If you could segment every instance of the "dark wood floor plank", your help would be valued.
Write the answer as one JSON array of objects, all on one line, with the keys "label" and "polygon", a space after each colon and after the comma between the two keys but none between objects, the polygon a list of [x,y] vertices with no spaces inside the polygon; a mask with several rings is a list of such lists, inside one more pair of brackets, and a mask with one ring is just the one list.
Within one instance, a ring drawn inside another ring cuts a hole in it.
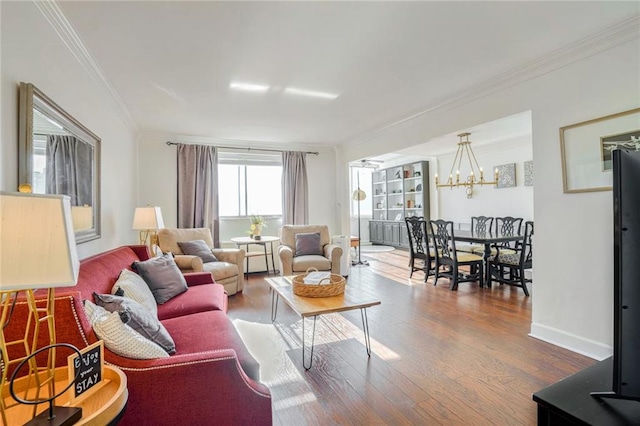
[{"label": "dark wood floor plank", "polygon": [[[379,299],[382,303],[367,310],[372,346],[371,358],[366,356],[360,311],[320,316],[317,323],[313,368],[307,372],[301,367],[302,345],[302,321],[286,304],[280,303],[276,326],[287,347],[279,380],[271,386],[275,425],[355,424],[439,424],[512,425],[536,423],[536,405],[531,399],[532,393],[596,362],[590,359],[528,336],[531,323],[531,298],[524,296],[521,289],[498,285],[482,289],[475,283],[462,283],[457,292],[450,292],[448,280],[442,278],[435,287],[432,278],[424,283],[424,274],[416,271],[409,280],[407,252],[396,250],[391,252],[363,254],[371,266],[352,268],[346,284],[364,296]],[[265,274],[251,274],[242,293],[229,298],[229,317],[270,324],[271,297]],[[310,337],[312,320],[307,319],[307,336]]]}]

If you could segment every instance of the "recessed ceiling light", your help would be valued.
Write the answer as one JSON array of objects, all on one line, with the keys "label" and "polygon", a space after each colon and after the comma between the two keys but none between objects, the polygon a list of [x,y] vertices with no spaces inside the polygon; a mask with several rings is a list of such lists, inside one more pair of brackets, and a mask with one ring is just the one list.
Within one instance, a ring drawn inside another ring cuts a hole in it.
[{"label": "recessed ceiling light", "polygon": [[340,95],[326,92],[317,91],[297,88],[289,87],[283,89],[285,93],[302,96],[321,98],[328,99],[335,99]]},{"label": "recessed ceiling light", "polygon": [[270,87],[266,85],[255,84],[251,83],[235,82],[231,82],[229,88],[235,90],[241,91],[254,92],[263,93],[269,90]]}]

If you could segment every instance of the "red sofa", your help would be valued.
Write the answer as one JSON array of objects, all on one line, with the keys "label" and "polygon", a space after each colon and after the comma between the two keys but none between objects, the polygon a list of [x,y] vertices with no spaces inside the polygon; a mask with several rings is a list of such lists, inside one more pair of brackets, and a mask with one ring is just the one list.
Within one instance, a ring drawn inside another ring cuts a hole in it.
[{"label": "red sofa", "polygon": [[[128,404],[120,425],[190,425],[205,424],[228,425],[272,425],[271,397],[269,389],[258,381],[259,366],[248,351],[227,315],[227,296],[222,286],[212,282],[211,273],[185,274],[189,290],[158,307],[158,316],[176,343],[176,353],[168,358],[151,360],[137,360],[121,357],[105,349],[105,361],[120,368],[127,375],[129,396]],[[93,300],[92,292],[109,293],[123,268],[131,268],[132,262],[150,258],[146,246],[125,246],[82,260],[77,286],[56,289],[55,313],[57,341],[73,344],[80,349],[98,341],[84,313],[82,300]],[[26,318],[26,304],[18,303],[10,328],[17,332],[20,328],[20,319]],[[67,353],[58,352],[57,366],[65,366]]]}]

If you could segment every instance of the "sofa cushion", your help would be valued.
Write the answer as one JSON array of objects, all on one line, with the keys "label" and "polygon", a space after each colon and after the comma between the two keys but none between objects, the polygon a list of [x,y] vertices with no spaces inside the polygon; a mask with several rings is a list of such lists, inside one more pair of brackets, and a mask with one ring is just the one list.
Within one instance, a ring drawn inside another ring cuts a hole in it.
[{"label": "sofa cushion", "polygon": [[315,233],[299,233],[295,235],[295,257],[310,255],[322,255],[322,248],[320,242],[320,233],[319,232]]},{"label": "sofa cushion", "polygon": [[94,304],[88,300],[84,300],[84,310],[94,331],[99,338],[103,340],[107,349],[116,354],[124,357],[136,359],[147,359],[166,358],[170,356],[162,347],[141,335],[128,325],[123,323],[118,312],[109,312],[103,308]]},{"label": "sofa cushion", "polygon": [[118,312],[123,323],[127,324],[143,336],[161,346],[167,353],[171,354],[175,353],[175,343],[167,331],[154,314],[150,312],[142,305],[134,300],[119,296],[94,293],[94,303],[110,312]]},{"label": "sofa cushion", "polygon": [[191,241],[179,242],[177,243],[184,254],[189,255],[197,256],[201,258],[204,263],[218,261],[218,259],[214,256],[204,240],[195,240]]},{"label": "sofa cushion", "polygon": [[122,295],[139,303],[151,312],[157,317],[157,304],[154,296],[144,279],[134,272],[127,269],[123,269],[120,274],[118,279],[111,290],[111,294],[116,294],[119,288],[123,293]]},{"label": "sofa cushion", "polygon": [[306,272],[308,268],[314,267],[320,271],[327,270],[331,270],[331,264],[330,260],[323,256],[315,255],[309,255],[307,256],[298,256],[293,259],[292,266],[292,270],[295,272]]},{"label": "sofa cushion", "polygon": [[219,281],[227,278],[234,277],[238,275],[238,269],[237,265],[232,263],[224,262],[218,261],[220,262],[209,262],[203,264],[203,270],[211,273],[215,281]]},{"label": "sofa cushion", "polygon": [[188,292],[183,293],[173,298],[162,305],[158,305],[158,318],[161,320],[202,312],[211,311],[213,310],[226,312],[226,306],[227,297],[221,284],[204,284],[190,287]]},{"label": "sofa cushion", "polygon": [[175,356],[185,354],[224,349],[234,349],[243,370],[251,379],[259,381],[259,370],[260,366],[256,360],[252,357],[228,316],[223,311],[210,311],[196,314],[168,319],[162,321],[166,328],[175,340],[177,351]]},{"label": "sofa cushion", "polygon": [[184,276],[176,264],[171,254],[166,254],[162,256],[139,262],[133,262],[132,267],[145,281],[151,290],[158,304],[162,304],[174,297],[188,290]]}]

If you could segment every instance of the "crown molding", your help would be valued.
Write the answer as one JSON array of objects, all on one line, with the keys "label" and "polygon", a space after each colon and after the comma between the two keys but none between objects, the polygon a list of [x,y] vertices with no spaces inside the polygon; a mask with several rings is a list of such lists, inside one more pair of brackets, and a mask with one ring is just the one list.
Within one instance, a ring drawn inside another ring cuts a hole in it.
[{"label": "crown molding", "polygon": [[513,86],[518,85],[559,69],[576,62],[630,41],[640,37],[640,14],[635,14],[634,16],[571,44],[555,50],[550,53],[466,89],[440,99],[416,113],[357,136],[350,141],[345,141],[345,146],[356,146],[364,144],[373,136],[414,120],[448,110],[453,109]]},{"label": "crown molding", "polygon": [[138,126],[131,112],[110,82],[102,69],[74,29],[58,5],[55,0],[50,0],[46,1],[32,1],[51,26],[70,52],[80,64],[90,77],[105,88],[112,98],[116,106],[116,109],[127,127],[134,132],[138,132]]}]

